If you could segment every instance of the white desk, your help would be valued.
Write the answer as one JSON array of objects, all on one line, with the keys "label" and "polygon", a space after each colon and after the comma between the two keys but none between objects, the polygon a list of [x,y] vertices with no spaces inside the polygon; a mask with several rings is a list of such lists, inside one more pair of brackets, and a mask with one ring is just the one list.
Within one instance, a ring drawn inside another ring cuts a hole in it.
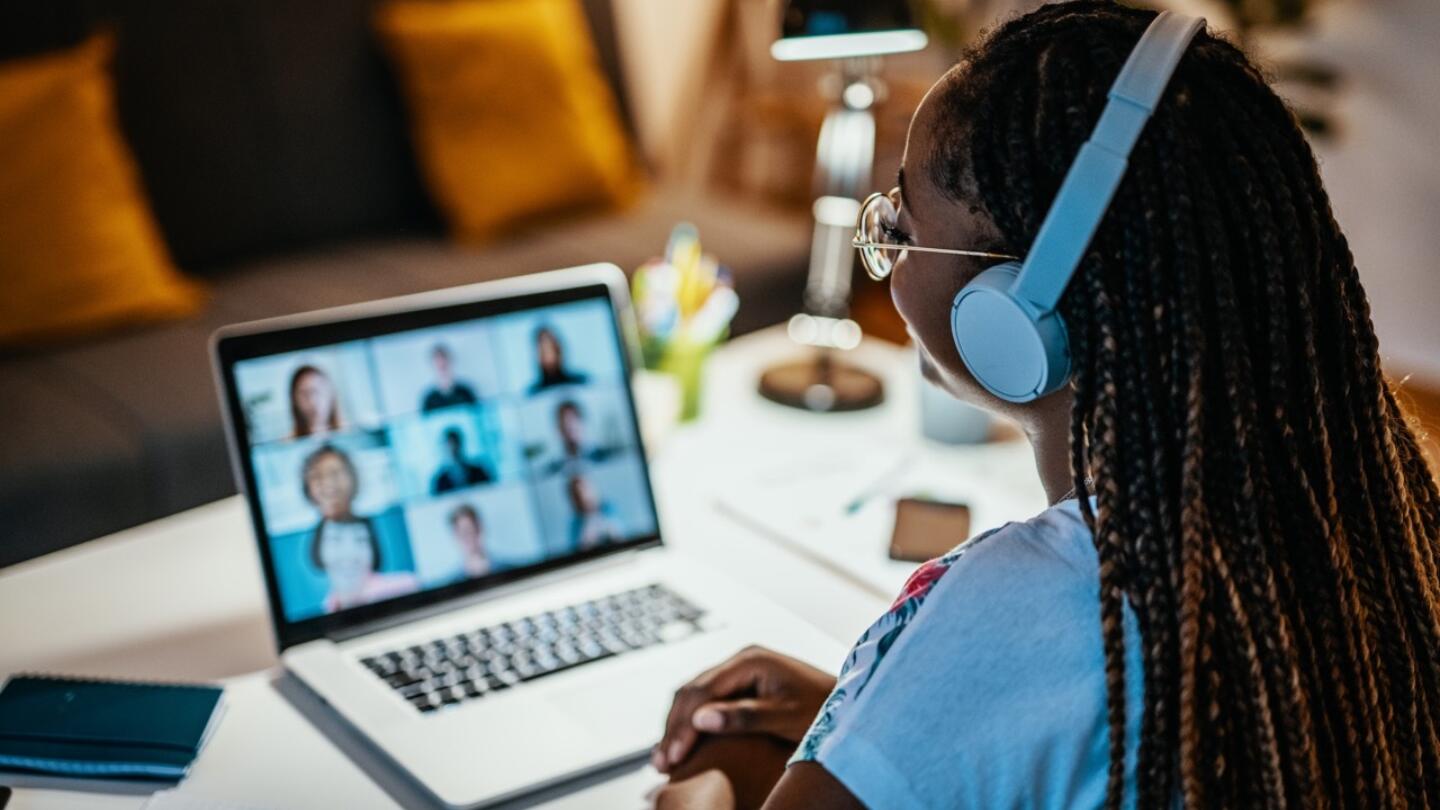
[{"label": "white desk", "polygon": [[[225,679],[228,713],[182,787],[187,794],[262,808],[379,808],[413,804],[416,795],[370,758],[362,744],[329,727],[323,732],[307,719],[305,701],[278,690],[260,570],[243,500],[231,498],[0,571],[0,671],[41,670],[105,676],[168,679]],[[712,357],[704,420],[677,430],[654,452],[653,470],[667,543],[740,580],[846,645],[886,607],[887,599],[795,549],[726,518],[715,509],[715,499],[755,447],[794,447],[797,452],[862,435],[880,441],[919,443],[912,362],[907,352],[883,343],[865,344],[852,356],[888,378],[888,404],[864,413],[816,416],[790,411],[761,400],[753,391],[758,368],[793,351],[782,334],[771,330],[734,341]],[[660,779],[647,766],[609,773],[604,780],[542,800],[545,808],[643,807],[643,794]],[[53,808],[140,808],[146,796],[27,788],[16,790],[14,810]],[[41,783],[5,774],[0,782],[33,786]]]}]

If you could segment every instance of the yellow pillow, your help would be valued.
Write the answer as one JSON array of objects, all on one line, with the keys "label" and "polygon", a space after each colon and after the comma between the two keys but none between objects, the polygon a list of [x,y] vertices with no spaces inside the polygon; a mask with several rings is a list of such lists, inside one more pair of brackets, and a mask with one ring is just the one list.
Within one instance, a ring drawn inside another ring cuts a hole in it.
[{"label": "yellow pillow", "polygon": [[506,227],[537,216],[629,203],[639,194],[642,181],[611,92],[601,73],[587,24],[577,0],[396,0],[377,9],[376,26],[398,74],[409,105],[415,144],[430,193],[458,238],[478,242],[502,232]]},{"label": "yellow pillow", "polygon": [[121,325],[187,315],[199,307],[199,290],[175,271],[145,199],[135,164],[118,130],[108,63],[114,46],[111,36],[98,34],[74,49],[0,64],[0,345],[31,344]]}]

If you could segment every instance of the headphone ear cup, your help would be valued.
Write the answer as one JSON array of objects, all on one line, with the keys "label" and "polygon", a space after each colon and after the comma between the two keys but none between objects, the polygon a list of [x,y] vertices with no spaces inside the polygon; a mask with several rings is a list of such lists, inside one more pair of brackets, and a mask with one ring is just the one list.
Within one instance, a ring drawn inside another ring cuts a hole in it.
[{"label": "headphone ear cup", "polygon": [[961,359],[979,384],[1000,399],[1017,403],[1029,402],[1060,388],[1068,378],[1070,363],[1065,326],[1057,313],[1039,313],[1034,306],[1011,294],[1022,265],[1017,262],[1008,262],[988,268],[978,275],[955,296],[951,314],[952,336]]}]

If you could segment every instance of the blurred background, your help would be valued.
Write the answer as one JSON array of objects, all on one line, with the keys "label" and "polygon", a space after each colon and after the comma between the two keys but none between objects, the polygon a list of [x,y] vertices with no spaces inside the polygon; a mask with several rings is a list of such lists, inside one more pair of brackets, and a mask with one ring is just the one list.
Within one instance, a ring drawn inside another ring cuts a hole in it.
[{"label": "blurred background", "polygon": [[[227,323],[601,260],[633,269],[662,251],[675,222],[693,221],[708,249],[732,270],[742,303],[733,334],[781,322],[800,309],[811,245],[816,141],[838,91],[833,62],[777,62],[769,52],[779,30],[777,0],[55,0],[0,10],[0,420],[0,567],[225,496],[234,491],[208,366],[207,335]],[[1440,271],[1440,161],[1440,5],[1430,0],[1167,0],[1152,5],[1201,14],[1244,44],[1268,70],[1307,128],[1369,293],[1387,367],[1423,420],[1440,424]],[[874,186],[891,186],[912,108],[979,32],[1038,3],[1009,0],[916,0],[912,8],[930,37],[927,49],[882,60],[875,106]],[[904,342],[884,287],[857,280],[852,313],[867,334]]]}]

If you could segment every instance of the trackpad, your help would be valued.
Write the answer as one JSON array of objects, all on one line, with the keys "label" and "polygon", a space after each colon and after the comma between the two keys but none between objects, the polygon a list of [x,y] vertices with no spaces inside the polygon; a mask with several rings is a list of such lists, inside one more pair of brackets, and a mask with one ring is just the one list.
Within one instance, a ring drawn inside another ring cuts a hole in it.
[{"label": "trackpad", "polygon": [[618,668],[610,675],[554,695],[551,701],[578,724],[610,743],[628,750],[641,751],[659,741],[675,690],[703,671],[720,662],[727,653],[714,643],[720,639],[709,637],[655,651],[663,654],[642,657],[650,660],[633,662],[642,666]]}]

